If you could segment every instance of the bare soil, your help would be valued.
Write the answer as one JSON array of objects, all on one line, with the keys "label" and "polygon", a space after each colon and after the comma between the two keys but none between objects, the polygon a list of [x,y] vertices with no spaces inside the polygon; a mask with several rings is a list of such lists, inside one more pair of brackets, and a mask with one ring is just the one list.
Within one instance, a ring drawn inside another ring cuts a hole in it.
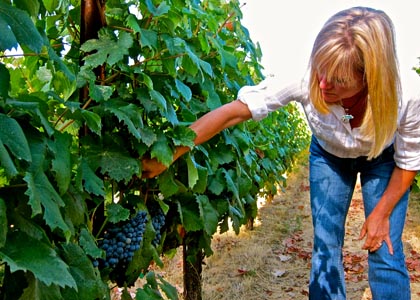
[{"label": "bare soil", "polygon": [[[272,199],[261,199],[259,213],[253,230],[243,229],[238,236],[233,231],[214,236],[212,244],[214,255],[206,259],[203,271],[203,300],[264,300],[275,299],[290,300],[308,299],[308,284],[312,243],[312,230],[309,200],[308,171],[306,160],[302,160],[289,177],[286,186]],[[344,261],[347,283],[347,300],[371,300],[367,278],[367,251],[361,250],[362,242],[357,239],[364,220],[362,198],[359,184],[355,191],[347,220],[344,253]],[[404,235],[405,250],[412,283],[412,300],[420,300],[420,195],[414,193],[411,200]],[[171,260],[165,259],[165,268],[155,270],[177,288],[182,300],[182,259],[180,252]]]}]

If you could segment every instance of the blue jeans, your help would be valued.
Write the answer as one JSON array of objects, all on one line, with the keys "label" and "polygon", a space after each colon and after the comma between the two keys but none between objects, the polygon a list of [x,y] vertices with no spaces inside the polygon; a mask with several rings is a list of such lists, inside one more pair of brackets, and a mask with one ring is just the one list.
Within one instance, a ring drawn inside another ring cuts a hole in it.
[{"label": "blue jeans", "polygon": [[[336,157],[322,149],[314,136],[310,148],[310,186],[311,204],[314,232],[314,239],[309,292],[309,299],[315,300],[332,299],[337,300],[346,299],[342,249],[344,240],[346,218],[357,179],[357,174],[360,174],[365,214],[365,218],[372,212],[387,186],[395,165],[393,157],[394,150],[392,146],[388,148],[377,158],[369,161],[364,157],[352,159]],[[384,242],[380,250],[368,253],[369,275],[369,284],[372,292],[373,300],[407,300],[411,298],[410,287],[410,282],[403,252],[402,236],[408,204],[408,197],[409,191],[407,191],[395,207],[390,217],[390,235],[394,251],[394,255],[389,254],[387,246]]]}]

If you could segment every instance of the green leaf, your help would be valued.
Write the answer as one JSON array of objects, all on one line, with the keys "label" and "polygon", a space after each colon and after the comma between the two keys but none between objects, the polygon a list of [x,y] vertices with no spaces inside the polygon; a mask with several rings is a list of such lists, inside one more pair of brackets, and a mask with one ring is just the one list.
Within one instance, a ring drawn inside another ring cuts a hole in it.
[{"label": "green leaf", "polygon": [[186,159],[188,171],[188,182],[189,188],[191,188],[192,189],[197,182],[199,178],[197,169],[196,164],[191,154],[189,154]]},{"label": "green leaf", "polygon": [[7,207],[5,202],[1,197],[0,199],[0,248],[4,246],[6,242],[6,237],[8,230],[7,210]]},{"label": "green leaf", "polygon": [[102,125],[101,116],[93,112],[86,110],[81,110],[82,116],[84,120],[85,120],[87,125],[90,130],[100,136],[101,134]]},{"label": "green leaf", "polygon": [[37,0],[32,1],[22,0],[14,0],[14,5],[18,8],[27,12],[32,17],[36,18],[38,15],[40,7],[39,1]]},{"label": "green leaf", "polygon": [[101,161],[100,165],[102,174],[107,174],[113,179],[117,181],[123,181],[127,182],[132,179],[133,176],[138,174],[140,170],[140,161],[132,157],[124,151],[114,151],[111,149],[101,153]]},{"label": "green leaf", "polygon": [[176,182],[172,173],[172,172],[167,171],[169,172],[165,172],[158,177],[158,179],[159,187],[161,191],[165,198],[168,198],[175,194],[179,191],[180,187],[179,186]]},{"label": "green leaf", "polygon": [[[4,64],[0,63],[0,97],[6,98],[10,89],[10,75],[9,71],[5,66]],[[1,20],[0,22],[1,24]]]},{"label": "green leaf", "polygon": [[60,193],[62,195],[66,192],[70,184],[72,172],[71,165],[71,152],[72,136],[68,134],[55,133],[55,143],[50,143],[50,148],[54,154],[54,158],[52,161],[52,170],[55,174],[55,176]]},{"label": "green leaf", "polygon": [[220,195],[223,191],[225,187],[226,182],[223,176],[222,171],[221,169],[217,170],[216,175],[211,177],[208,188],[212,193],[216,195]]},{"label": "green leaf", "polygon": [[189,201],[186,199],[180,199],[180,201],[177,201],[178,207],[178,212],[180,216],[181,222],[187,232],[192,232],[201,230],[204,228],[202,219],[200,216],[199,208],[197,204],[198,203],[193,201]]},{"label": "green leaf", "polygon": [[182,126],[177,126],[174,128],[172,140],[175,146],[187,146],[191,148],[191,149],[195,147],[194,139],[196,138],[196,134],[191,128]]},{"label": "green leaf", "polygon": [[103,257],[103,251],[96,245],[95,240],[91,233],[85,228],[82,228],[81,232],[80,233],[79,243],[83,250],[84,250],[86,254],[93,258],[99,258]]},{"label": "green leaf", "polygon": [[32,160],[28,142],[22,129],[17,121],[3,114],[0,114],[0,142],[6,145],[15,157],[20,160],[24,160],[28,162]]},{"label": "green leaf", "polygon": [[92,265],[91,261],[77,244],[71,243],[61,244],[63,250],[61,254],[62,257],[69,267],[69,270],[77,285],[77,289],[65,288],[62,293],[64,299],[80,300],[95,299],[109,299],[109,289],[105,282],[102,281],[100,273]]},{"label": "green leaf", "polygon": [[167,5],[166,1],[162,1],[159,5],[158,7],[155,7],[152,1],[153,0],[146,0],[145,2],[149,11],[155,16],[160,16],[167,13],[170,9],[170,6]]},{"label": "green leaf", "polygon": [[84,182],[84,186],[87,192],[96,195],[100,196],[104,196],[105,195],[104,184],[102,180],[95,173],[90,167],[86,159],[82,159],[81,166],[80,164],[79,172],[81,172],[83,181]]},{"label": "green leaf", "polygon": [[64,202],[55,190],[48,178],[43,172],[31,173],[28,172],[24,177],[24,181],[28,183],[28,188],[25,194],[30,197],[28,202],[32,209],[32,216],[42,213],[41,206],[44,208],[43,217],[49,227],[53,230],[59,227],[69,238],[69,229],[62,216],[60,209],[60,207],[64,207]]},{"label": "green leaf", "polygon": [[42,0],[45,7],[49,12],[52,12],[58,8],[61,4],[63,0]]},{"label": "green leaf", "polygon": [[210,203],[210,202],[207,196],[203,195],[200,195],[196,197],[198,205],[199,205],[200,216],[203,220],[204,225],[204,229],[209,236],[212,236],[217,230],[217,228],[219,220],[219,215],[218,213]]},{"label": "green leaf", "polygon": [[18,170],[17,170],[15,165],[7,150],[1,141],[0,142],[0,161],[2,168],[4,168],[6,175],[9,178],[11,178],[17,175],[18,174]]},{"label": "green leaf", "polygon": [[7,103],[17,109],[21,109],[22,111],[26,111],[30,113],[35,120],[39,121],[39,126],[43,125],[42,126],[49,136],[53,135],[55,129],[51,125],[49,121],[48,111],[48,106],[44,100],[32,95],[22,95],[22,101],[18,100],[7,100]]},{"label": "green leaf", "polygon": [[117,117],[119,121],[123,122],[127,127],[129,131],[137,140],[141,140],[142,138],[140,130],[143,126],[143,122],[141,118],[141,112],[139,108],[133,104],[115,100],[115,101],[106,102],[105,109],[110,112]]},{"label": "green leaf", "polygon": [[13,48],[18,48],[18,44],[26,46],[33,51],[39,54],[44,44],[43,39],[28,14],[24,11],[3,2],[0,2],[0,51],[9,50]]},{"label": "green leaf", "polygon": [[18,300],[31,300],[38,299],[49,300],[53,300],[62,299],[60,288],[59,286],[53,284],[49,285],[46,284],[34,277],[35,276],[31,273],[26,274],[28,285],[24,290],[22,295]]},{"label": "green leaf", "polygon": [[164,279],[162,276],[158,275],[157,275],[159,279],[160,283],[158,283],[160,288],[165,294],[168,298],[169,299],[174,300],[179,300],[177,288],[175,287],[165,280]]},{"label": "green leaf", "polygon": [[117,223],[123,221],[128,220],[130,216],[130,211],[119,204],[114,203],[110,203],[112,204],[107,205],[107,214],[108,220],[112,223]]},{"label": "green leaf", "polygon": [[157,136],[154,132],[152,128],[148,127],[144,127],[146,128],[140,128],[139,130],[142,142],[146,144],[149,147],[155,142],[157,141]]},{"label": "green leaf", "polygon": [[62,198],[65,203],[65,208],[64,212],[65,216],[65,219],[71,222],[73,226],[78,227],[86,223],[88,215],[87,208],[83,192],[77,192],[75,188],[71,184],[67,192],[67,193],[62,196]]},{"label": "green leaf", "polygon": [[166,166],[168,166],[172,164],[173,160],[173,154],[172,149],[168,146],[168,141],[165,135],[159,133],[157,142],[154,143],[151,148],[151,158],[155,158]]},{"label": "green leaf", "polygon": [[94,84],[90,84],[89,95],[92,99],[98,102],[102,102],[106,101],[110,99],[115,89],[111,86],[99,85]]},{"label": "green leaf", "polygon": [[55,284],[61,287],[69,286],[68,287],[76,288],[76,283],[69,271],[68,266],[59,258],[54,250],[50,246],[23,233],[18,231],[14,231],[9,233],[5,247],[0,249],[0,256],[3,262],[7,263],[9,265],[11,272],[15,272],[21,270],[25,272],[29,271],[33,273],[35,278],[47,285]]},{"label": "green leaf", "polygon": [[142,28],[140,28],[140,43],[142,47],[150,47],[154,49],[156,49],[158,45],[158,35],[155,31]]},{"label": "green leaf", "polygon": [[61,71],[60,71],[53,73],[53,78],[52,83],[57,94],[60,94],[65,101],[69,99],[73,94],[76,90],[76,82],[73,74],[73,78],[69,78],[68,75]]},{"label": "green leaf", "polygon": [[228,171],[224,170],[224,175],[227,185],[228,190],[232,192],[237,201],[240,202],[239,193],[239,191],[236,184],[233,180],[232,176],[231,171]]},{"label": "green leaf", "polygon": [[205,193],[207,188],[208,170],[208,169],[204,167],[197,164],[196,166],[198,173],[198,177],[199,179],[194,186],[193,191],[195,193]]},{"label": "green leaf", "polygon": [[160,92],[155,90],[150,90],[149,93],[151,98],[158,107],[163,111],[165,111],[167,106],[166,101],[166,100]]},{"label": "green leaf", "polygon": [[139,33],[141,30],[141,26],[140,28],[139,22],[137,18],[137,17],[132,14],[131,14],[127,17],[126,22],[127,26],[132,29],[135,33]]},{"label": "green leaf", "polygon": [[132,36],[128,33],[123,31],[119,32],[118,39],[114,34],[109,31],[104,31],[99,32],[99,39],[92,39],[85,42],[81,47],[82,51],[88,52],[97,51],[89,55],[84,58],[86,66],[96,67],[104,63],[108,63],[111,67],[112,66],[124,59],[124,55],[128,55],[128,50],[133,46],[133,40]]},{"label": "green leaf", "polygon": [[175,82],[177,89],[185,99],[187,102],[191,100],[192,94],[192,92],[190,88],[181,81],[177,79],[176,78]]}]

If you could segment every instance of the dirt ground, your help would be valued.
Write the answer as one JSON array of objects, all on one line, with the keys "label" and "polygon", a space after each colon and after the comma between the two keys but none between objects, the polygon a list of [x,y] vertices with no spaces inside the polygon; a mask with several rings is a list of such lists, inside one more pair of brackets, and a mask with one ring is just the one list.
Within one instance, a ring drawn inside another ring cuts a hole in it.
[{"label": "dirt ground", "polygon": [[[286,187],[270,201],[261,199],[260,203],[261,207],[253,230],[244,230],[237,236],[233,231],[214,236],[212,247],[214,255],[206,259],[203,274],[203,300],[262,300],[271,299],[292,300],[307,299],[312,239],[312,231],[309,201],[308,168],[304,159],[289,176]],[[354,194],[347,220],[346,235],[344,250],[344,261],[347,283],[347,300],[371,300],[367,279],[366,251],[361,250],[362,242],[357,238],[364,220],[361,194],[359,184]],[[420,300],[420,195],[412,196],[404,236],[404,242],[408,266],[412,284],[412,300]],[[163,270],[156,270],[182,293],[182,259],[179,254],[166,262]]]}]

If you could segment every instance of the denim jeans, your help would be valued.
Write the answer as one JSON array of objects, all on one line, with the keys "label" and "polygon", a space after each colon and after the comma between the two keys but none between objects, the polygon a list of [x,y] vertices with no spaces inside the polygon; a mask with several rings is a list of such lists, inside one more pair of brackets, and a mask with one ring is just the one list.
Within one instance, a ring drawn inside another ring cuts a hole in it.
[{"label": "denim jeans", "polygon": [[[344,240],[346,218],[352,197],[358,174],[360,174],[364,207],[366,217],[372,212],[387,186],[395,165],[393,157],[394,150],[392,146],[388,148],[378,157],[369,161],[364,157],[350,159],[337,157],[325,151],[313,136],[310,148],[310,184],[311,204],[314,232],[312,263],[309,291],[309,299],[315,300],[332,299],[337,300],[346,299],[342,249]],[[384,243],[378,251],[368,252],[369,276],[369,284],[372,292],[373,300],[410,300],[410,282],[403,252],[402,236],[408,204],[408,197],[409,191],[407,191],[395,207],[390,217],[390,235],[394,251],[394,255],[389,254],[387,245]]]}]

